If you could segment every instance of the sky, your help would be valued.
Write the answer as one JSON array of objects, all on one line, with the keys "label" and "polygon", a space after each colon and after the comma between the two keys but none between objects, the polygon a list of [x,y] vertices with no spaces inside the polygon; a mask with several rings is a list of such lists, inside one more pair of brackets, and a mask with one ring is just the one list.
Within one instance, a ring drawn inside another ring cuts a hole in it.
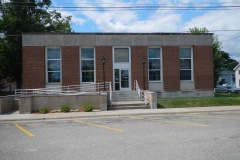
[{"label": "sky", "polygon": [[230,54],[230,58],[240,61],[240,0],[113,0],[52,0],[52,4],[49,10],[56,10],[61,13],[63,17],[68,16],[72,16],[71,22],[71,26],[74,32],[115,32],[150,33],[159,32],[163,33],[188,32],[190,28],[197,27],[199,28],[206,27],[210,33],[214,33],[222,44],[222,50]]}]

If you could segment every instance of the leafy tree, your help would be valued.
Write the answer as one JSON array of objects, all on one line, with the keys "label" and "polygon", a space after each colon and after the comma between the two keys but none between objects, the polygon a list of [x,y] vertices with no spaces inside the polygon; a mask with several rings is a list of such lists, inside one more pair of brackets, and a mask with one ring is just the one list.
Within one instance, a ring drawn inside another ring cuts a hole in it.
[{"label": "leafy tree", "polygon": [[193,27],[195,28],[190,28],[189,31],[189,33],[199,34],[203,33],[207,33],[210,32],[206,29],[208,28],[202,27],[204,28]]},{"label": "leafy tree", "polygon": [[[219,74],[220,72],[223,68],[227,68],[229,70],[233,70],[234,68],[238,63],[236,60],[230,58],[228,53],[225,52],[221,50],[222,46],[220,41],[219,41],[217,36],[215,34],[213,37],[213,55],[214,73],[214,83],[215,87],[219,78]],[[208,33],[209,32],[205,27],[201,28],[195,27],[189,29],[189,33],[198,34],[204,33]]]},{"label": "leafy tree", "polygon": [[11,0],[7,2],[0,1],[0,47],[0,75],[12,82],[17,82],[17,88],[21,88],[22,78],[22,40],[21,33],[26,32],[62,32],[67,33],[72,32],[70,25],[71,16],[63,18],[59,12],[53,11],[47,11],[47,9],[51,4],[51,0]]}]

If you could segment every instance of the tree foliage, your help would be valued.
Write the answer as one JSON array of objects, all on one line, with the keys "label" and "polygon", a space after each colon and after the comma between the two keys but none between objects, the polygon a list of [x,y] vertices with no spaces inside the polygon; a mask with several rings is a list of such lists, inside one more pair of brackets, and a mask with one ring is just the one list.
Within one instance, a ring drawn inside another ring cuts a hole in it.
[{"label": "tree foliage", "polygon": [[[236,60],[230,58],[228,53],[225,52],[221,50],[222,46],[221,42],[219,41],[217,36],[215,34],[213,37],[213,55],[214,73],[214,83],[215,87],[219,78],[219,74],[221,71],[221,70],[225,68],[229,70],[233,70],[234,68],[238,63]],[[195,27],[189,29],[189,33],[198,34],[204,33],[208,33],[209,32],[206,27],[201,28]]]},{"label": "tree foliage", "polygon": [[8,2],[4,3],[0,0],[0,63],[0,75],[6,79],[13,82],[17,82],[17,87],[20,88],[22,81],[22,40],[21,33],[28,32],[59,32],[68,33],[72,31],[70,25],[71,16],[63,18],[59,12],[53,11],[48,11],[47,9],[51,4],[51,0],[11,0]]}]

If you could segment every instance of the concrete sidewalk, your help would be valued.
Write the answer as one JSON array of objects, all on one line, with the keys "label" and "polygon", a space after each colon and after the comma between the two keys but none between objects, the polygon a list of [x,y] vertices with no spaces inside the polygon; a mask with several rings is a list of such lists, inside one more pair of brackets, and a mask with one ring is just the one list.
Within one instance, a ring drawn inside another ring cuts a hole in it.
[{"label": "concrete sidewalk", "polygon": [[199,112],[209,112],[230,111],[240,111],[240,106],[218,106],[216,107],[203,107],[185,108],[181,108],[161,109],[145,109],[125,110],[117,110],[94,112],[78,112],[62,113],[58,113],[38,114],[19,114],[18,111],[13,113],[9,114],[0,115],[0,122],[9,121],[22,121],[41,120],[62,119],[82,118],[101,117],[119,117],[123,116],[144,115],[165,114],[190,113]]}]

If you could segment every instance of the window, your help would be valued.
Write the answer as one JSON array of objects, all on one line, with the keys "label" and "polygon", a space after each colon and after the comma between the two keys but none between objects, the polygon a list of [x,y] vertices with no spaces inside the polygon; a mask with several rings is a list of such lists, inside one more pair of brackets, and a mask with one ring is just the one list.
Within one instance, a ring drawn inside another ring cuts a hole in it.
[{"label": "window", "polygon": [[180,80],[192,80],[192,55],[191,48],[180,48],[179,51],[180,68]]},{"label": "window", "polygon": [[129,62],[129,48],[114,48],[114,62]]},{"label": "window", "polygon": [[61,81],[61,57],[60,48],[47,48],[47,68],[46,66],[47,70],[47,83],[60,83]]},{"label": "window", "polygon": [[238,70],[239,74],[240,76],[240,70]]},{"label": "window", "polygon": [[95,59],[94,48],[81,48],[81,82],[94,82],[95,80]]},{"label": "window", "polygon": [[161,49],[159,48],[148,48],[148,60],[149,76],[149,81],[160,81],[161,79]]}]

